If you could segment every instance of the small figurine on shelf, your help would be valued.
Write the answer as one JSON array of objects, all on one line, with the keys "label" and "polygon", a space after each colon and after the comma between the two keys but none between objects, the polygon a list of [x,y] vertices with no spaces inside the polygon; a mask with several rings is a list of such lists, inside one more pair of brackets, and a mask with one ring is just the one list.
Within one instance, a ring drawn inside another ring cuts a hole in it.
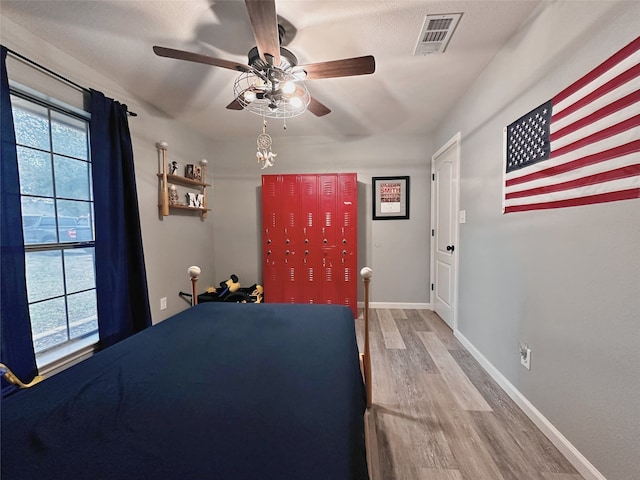
[{"label": "small figurine on shelf", "polygon": [[193,168],[193,179],[196,180],[201,181],[202,179],[201,167],[198,165],[194,165]]},{"label": "small figurine on shelf", "polygon": [[172,205],[177,205],[179,202],[179,196],[176,185],[170,185],[169,188],[169,204]]},{"label": "small figurine on shelf", "polygon": [[172,161],[170,165],[169,166],[169,173],[173,175],[177,175],[178,168],[178,164],[177,161]]},{"label": "small figurine on shelf", "polygon": [[187,193],[187,195],[188,203],[189,207],[199,208],[203,208],[204,206],[203,204],[204,198],[203,194]]},{"label": "small figurine on shelf", "polygon": [[192,164],[187,164],[185,167],[185,178],[192,179],[194,178],[194,165]]}]

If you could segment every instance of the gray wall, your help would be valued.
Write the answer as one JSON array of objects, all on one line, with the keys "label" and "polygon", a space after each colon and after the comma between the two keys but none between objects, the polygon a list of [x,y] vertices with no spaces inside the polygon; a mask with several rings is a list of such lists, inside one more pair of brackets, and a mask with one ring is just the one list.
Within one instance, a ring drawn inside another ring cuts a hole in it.
[{"label": "gray wall", "polygon": [[[371,288],[371,302],[426,306],[429,302],[429,278],[430,152],[432,148],[430,136],[416,137],[402,137],[394,136],[370,138],[287,137],[286,134],[270,131],[273,141],[273,151],[278,154],[275,166],[261,171],[255,157],[255,136],[218,143],[213,161],[214,186],[213,190],[215,262],[216,279],[222,280],[231,273],[237,273],[242,284],[261,283],[260,218],[260,187],[262,174],[353,172],[357,173],[359,186],[359,266],[370,265],[374,270],[375,280]],[[393,221],[371,221],[371,177],[391,175],[410,175],[410,219]]]},{"label": "gray wall", "polygon": [[[466,209],[466,224],[460,225],[459,290],[458,330],[609,480],[640,478],[640,348],[640,200],[547,211],[501,214],[502,128],[557,93],[634,39],[639,34],[640,2],[571,2],[545,3],[493,61],[436,133],[434,144],[439,146],[461,130],[461,209]],[[531,371],[519,366],[518,341],[528,342],[532,350]]]}]

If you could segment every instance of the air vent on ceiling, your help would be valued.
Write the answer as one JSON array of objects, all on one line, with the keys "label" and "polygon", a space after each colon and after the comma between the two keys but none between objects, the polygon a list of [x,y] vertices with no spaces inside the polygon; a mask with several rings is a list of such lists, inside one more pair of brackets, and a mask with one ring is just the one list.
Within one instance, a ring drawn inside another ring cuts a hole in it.
[{"label": "air vent on ceiling", "polygon": [[417,44],[413,55],[421,56],[434,53],[444,53],[447,46],[462,16],[463,13],[426,15]]}]

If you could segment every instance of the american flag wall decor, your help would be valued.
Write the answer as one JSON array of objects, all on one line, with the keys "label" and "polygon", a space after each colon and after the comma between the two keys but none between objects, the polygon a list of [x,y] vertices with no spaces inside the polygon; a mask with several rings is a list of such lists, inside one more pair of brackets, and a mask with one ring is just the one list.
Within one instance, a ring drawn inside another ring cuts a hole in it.
[{"label": "american flag wall decor", "polygon": [[576,206],[640,198],[640,36],[604,62],[551,99],[506,127],[504,148],[505,174],[503,204],[503,213]]}]

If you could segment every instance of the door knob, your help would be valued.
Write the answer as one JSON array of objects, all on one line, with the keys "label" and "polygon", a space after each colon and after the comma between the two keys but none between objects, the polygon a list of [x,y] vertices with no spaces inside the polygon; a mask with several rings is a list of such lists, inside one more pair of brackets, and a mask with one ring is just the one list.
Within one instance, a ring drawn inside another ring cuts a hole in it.
[{"label": "door knob", "polygon": [[448,245],[446,248],[446,250],[452,252],[452,254],[455,249],[454,245]]}]

